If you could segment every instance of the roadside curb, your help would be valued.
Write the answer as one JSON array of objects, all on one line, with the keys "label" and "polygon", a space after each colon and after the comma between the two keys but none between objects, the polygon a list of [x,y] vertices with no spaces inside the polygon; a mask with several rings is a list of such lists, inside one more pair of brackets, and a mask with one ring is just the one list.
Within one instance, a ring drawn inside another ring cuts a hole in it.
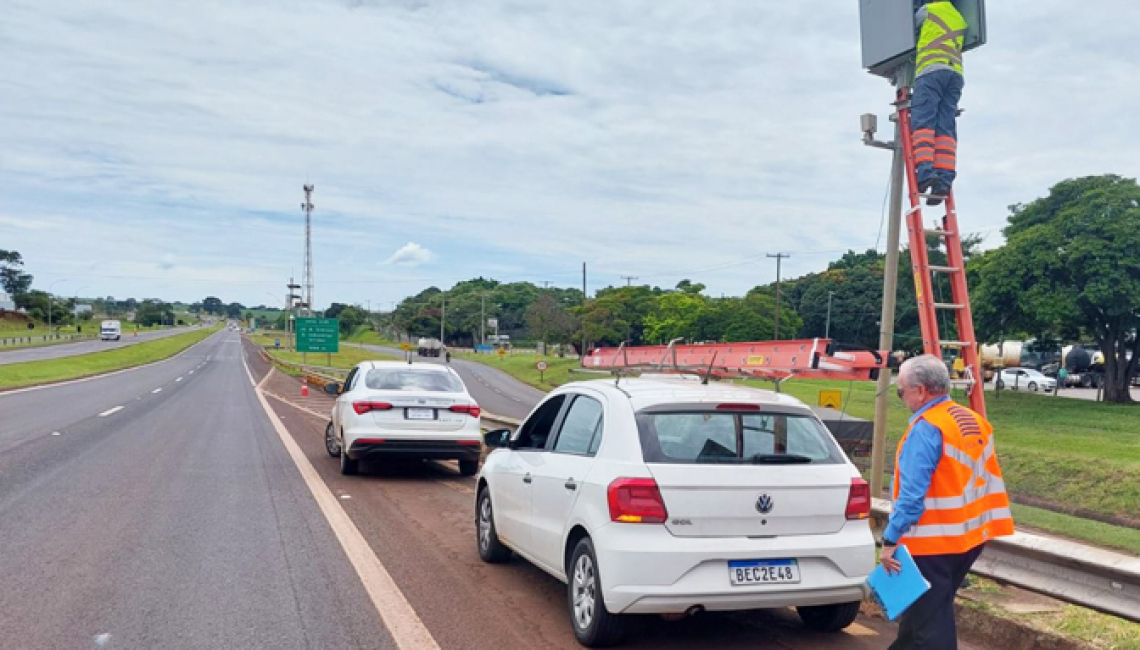
[{"label": "roadside curb", "polygon": [[956,616],[961,637],[981,643],[987,647],[998,648],[1005,650],[1094,650],[1096,646],[1051,632],[1040,630],[1019,621],[993,614],[967,604],[959,597],[955,604]]}]

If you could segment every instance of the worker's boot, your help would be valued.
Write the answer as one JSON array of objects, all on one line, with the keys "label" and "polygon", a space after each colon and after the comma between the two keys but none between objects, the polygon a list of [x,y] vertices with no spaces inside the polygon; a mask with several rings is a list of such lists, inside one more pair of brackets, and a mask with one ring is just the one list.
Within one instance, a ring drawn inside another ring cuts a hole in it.
[{"label": "worker's boot", "polygon": [[940,205],[951,190],[951,185],[943,180],[936,177],[933,182],[927,200],[927,206],[933,206]]}]

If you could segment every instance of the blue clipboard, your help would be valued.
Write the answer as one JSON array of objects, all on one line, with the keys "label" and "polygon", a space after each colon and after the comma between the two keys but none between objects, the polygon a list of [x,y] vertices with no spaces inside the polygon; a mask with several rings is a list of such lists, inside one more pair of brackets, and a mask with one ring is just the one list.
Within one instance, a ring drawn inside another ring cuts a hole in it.
[{"label": "blue clipboard", "polygon": [[894,558],[898,560],[901,566],[900,573],[889,575],[882,565],[876,567],[867,580],[873,596],[890,620],[896,620],[901,614],[930,589],[930,584],[923,576],[906,547],[899,545],[894,554]]}]

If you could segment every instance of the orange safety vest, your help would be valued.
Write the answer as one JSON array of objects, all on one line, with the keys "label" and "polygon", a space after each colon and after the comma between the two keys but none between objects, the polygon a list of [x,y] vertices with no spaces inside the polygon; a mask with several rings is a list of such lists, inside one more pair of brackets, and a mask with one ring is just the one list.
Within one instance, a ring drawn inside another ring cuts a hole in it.
[{"label": "orange safety vest", "polygon": [[[906,546],[912,555],[962,554],[995,537],[1013,535],[1014,529],[1009,500],[995,451],[992,425],[972,410],[948,400],[930,408],[914,421],[924,420],[941,431],[943,440],[943,456],[936,467],[924,502],[925,510],[917,523],[904,533],[898,543]],[[899,459],[903,447],[913,428],[913,422],[900,442],[895,463],[893,497],[898,500],[901,477]]]}]

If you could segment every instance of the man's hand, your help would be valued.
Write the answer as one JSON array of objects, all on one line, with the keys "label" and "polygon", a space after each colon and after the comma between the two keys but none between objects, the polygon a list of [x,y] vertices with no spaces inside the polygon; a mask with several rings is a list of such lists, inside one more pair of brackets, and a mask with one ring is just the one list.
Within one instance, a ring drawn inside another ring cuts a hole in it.
[{"label": "man's hand", "polygon": [[901,565],[898,560],[894,558],[894,554],[898,546],[883,546],[880,553],[880,562],[891,576],[897,574],[901,571]]}]

